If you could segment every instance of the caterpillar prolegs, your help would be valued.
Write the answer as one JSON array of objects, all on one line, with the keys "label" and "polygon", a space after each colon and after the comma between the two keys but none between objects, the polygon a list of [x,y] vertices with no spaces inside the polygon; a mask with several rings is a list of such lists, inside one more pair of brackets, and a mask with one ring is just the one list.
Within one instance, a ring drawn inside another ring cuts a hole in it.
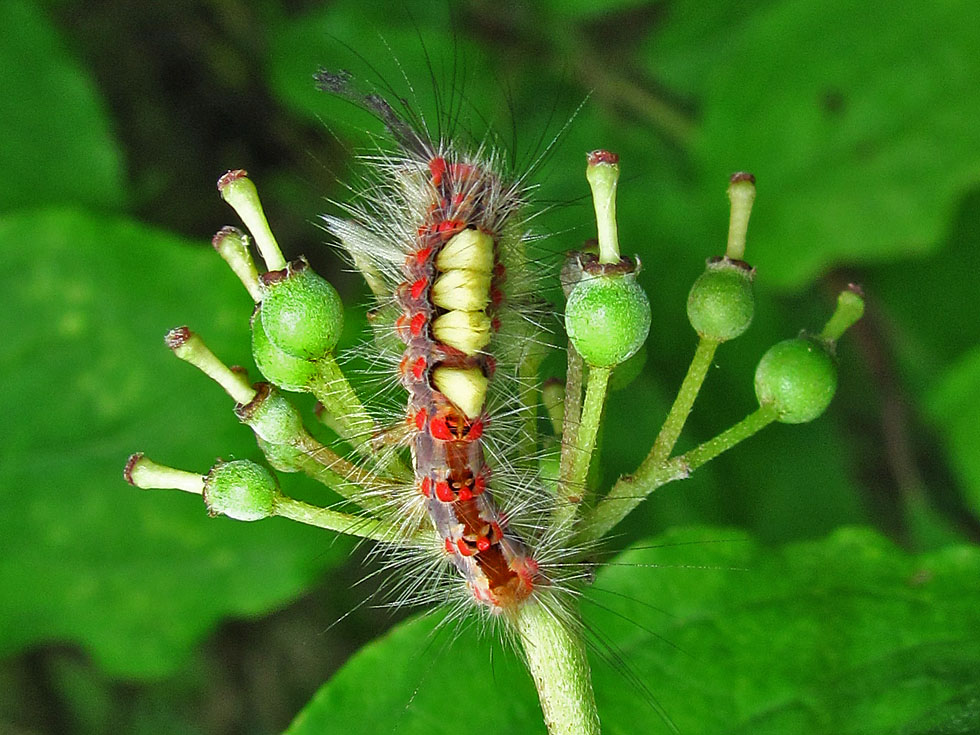
[{"label": "caterpillar prolegs", "polygon": [[[398,152],[370,156],[376,175],[367,194],[347,208],[352,219],[326,217],[328,226],[355,263],[371,280],[374,291],[385,301],[384,282],[388,283],[397,315],[393,326],[405,349],[396,367],[398,380],[408,393],[406,422],[410,429],[415,488],[448,558],[466,584],[473,599],[495,612],[522,604],[542,581],[542,573],[527,542],[517,534],[499,505],[492,488],[513,472],[513,464],[491,449],[498,466],[487,463],[488,432],[499,420],[487,410],[492,394],[521,392],[512,381],[533,348],[536,329],[534,308],[511,297],[527,293],[525,234],[520,212],[524,194],[520,180],[508,182],[484,148],[467,155],[446,141],[431,142],[425,132],[413,129],[378,95],[357,96],[345,74],[319,73],[320,88],[347,96],[379,114],[399,145]],[[522,431],[514,409],[507,409],[511,419],[500,417],[501,432]]]}]

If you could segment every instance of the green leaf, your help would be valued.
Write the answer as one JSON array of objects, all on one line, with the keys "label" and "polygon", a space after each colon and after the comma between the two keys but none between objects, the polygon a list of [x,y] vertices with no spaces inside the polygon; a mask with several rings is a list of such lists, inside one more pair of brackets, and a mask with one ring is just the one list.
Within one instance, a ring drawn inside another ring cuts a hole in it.
[{"label": "green leaf", "polygon": [[0,217],[0,247],[6,255],[3,282],[6,321],[0,367],[4,380],[4,429],[0,434],[0,647],[0,655],[41,640],[79,641],[109,673],[128,676],[161,675],[180,665],[195,642],[224,617],[259,615],[293,598],[350,547],[318,531],[276,519],[250,524],[207,518],[201,499],[178,492],[137,490],[123,482],[122,469],[129,453],[139,450],[166,464],[204,473],[217,457],[258,457],[250,431],[235,420],[230,398],[195,369],[173,358],[162,339],[169,328],[185,322],[198,330],[217,354],[232,364],[248,357],[250,298],[211,248],[191,248],[186,241],[129,221],[103,218],[64,208]]},{"label": "green leaf", "polygon": [[940,430],[951,465],[961,481],[968,502],[974,513],[980,514],[980,414],[980,347],[975,347],[943,372],[925,396],[925,406],[933,422]]},{"label": "green leaf", "polygon": [[[980,612],[975,587],[980,568],[980,550],[960,546],[911,557],[871,531],[845,528],[820,541],[794,544],[780,549],[763,548],[736,531],[689,529],[673,531],[624,553],[602,571],[583,602],[587,629],[595,640],[593,674],[604,734],[670,732],[654,710],[661,706],[681,732],[739,733],[884,734],[927,731],[962,732],[951,724],[977,721],[975,672],[980,664]],[[346,731],[458,734],[463,712],[484,712],[497,731],[543,732],[533,690],[515,655],[490,648],[470,629],[433,637],[431,620],[419,619],[400,626],[359,653],[314,698],[289,729],[290,735]]]},{"label": "green leaf", "polygon": [[[975,30],[980,21],[976,4],[963,0],[927,5],[906,0],[887,4],[851,3],[846,0],[786,0],[744,17],[733,17],[722,42],[705,44],[701,72],[707,80],[701,101],[704,116],[694,146],[706,182],[710,172],[748,170],[758,176],[759,197],[751,224],[749,258],[771,282],[790,288],[807,282],[839,262],[879,262],[937,247],[960,196],[977,181],[980,164],[980,98],[974,92],[980,69]],[[698,15],[676,17],[677,23],[696,24]]]},{"label": "green leaf", "polygon": [[0,46],[0,211],[29,206],[76,203],[102,208],[119,208],[125,201],[122,156],[112,135],[104,107],[93,81],[68,53],[63,42],[34,3],[23,0],[5,0],[0,6],[0,28],[5,29],[3,42]]}]

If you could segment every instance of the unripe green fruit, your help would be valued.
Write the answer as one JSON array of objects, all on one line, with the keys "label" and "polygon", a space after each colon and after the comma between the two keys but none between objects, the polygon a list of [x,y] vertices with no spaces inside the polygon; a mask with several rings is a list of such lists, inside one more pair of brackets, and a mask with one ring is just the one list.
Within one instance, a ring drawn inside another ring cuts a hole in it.
[{"label": "unripe green fruit", "polygon": [[303,258],[290,264],[285,271],[264,274],[261,316],[265,332],[271,342],[288,355],[302,359],[316,359],[332,351],[337,345],[343,326],[343,305],[339,295],[332,285],[315,273]]},{"label": "unripe green fruit", "polygon": [[256,394],[250,403],[236,407],[235,413],[242,422],[251,427],[259,438],[272,444],[287,444],[298,436],[305,434],[302,417],[298,409],[281,395],[274,387],[267,383],[259,383],[254,386]]},{"label": "unripe green fruit", "polygon": [[256,440],[269,465],[279,472],[294,473],[302,470],[304,455],[301,451],[288,444],[275,444],[268,442],[258,436]]},{"label": "unripe green fruit", "polygon": [[607,275],[586,275],[572,290],[566,303],[565,324],[569,339],[588,364],[597,367],[611,367],[625,361],[639,350],[648,335],[651,322],[651,309],[646,294],[636,281],[634,274],[611,274]]},{"label": "unripe green fruit", "polygon": [[314,362],[294,357],[286,353],[270,341],[262,325],[261,312],[264,306],[260,305],[252,318],[252,350],[256,365],[266,379],[281,389],[296,392],[306,392],[317,368]]},{"label": "unripe green fruit", "polygon": [[808,422],[820,416],[826,409],[835,393],[837,384],[837,370],[833,359],[824,345],[817,340],[803,336],[778,343],[769,349],[759,362],[755,375],[755,390],[760,405],[774,407],[779,422],[792,424]]},{"label": "unripe green fruit", "polygon": [[647,350],[645,345],[641,345],[640,349],[628,359],[618,365],[612,372],[609,379],[608,386],[608,391],[619,391],[625,389],[635,380],[640,376],[647,362]]},{"label": "unripe green fruit", "polygon": [[217,464],[206,477],[203,495],[210,515],[222,514],[239,521],[254,521],[273,515],[279,491],[276,481],[266,469],[246,459]]},{"label": "unripe green fruit", "polygon": [[687,312],[690,323],[700,337],[720,342],[730,340],[742,334],[750,326],[754,313],[754,299],[752,287],[752,271],[733,262],[723,259],[716,262],[709,262],[705,271],[694,283],[688,297]]}]

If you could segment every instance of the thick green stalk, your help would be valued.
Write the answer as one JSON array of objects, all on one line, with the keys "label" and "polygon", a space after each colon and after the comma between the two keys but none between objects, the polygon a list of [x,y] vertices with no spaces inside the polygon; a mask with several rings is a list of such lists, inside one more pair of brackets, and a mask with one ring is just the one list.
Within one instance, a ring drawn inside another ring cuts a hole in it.
[{"label": "thick green stalk", "polygon": [[529,669],[536,685],[542,710],[549,735],[600,735],[600,725],[592,688],[589,663],[580,630],[564,615],[557,615],[539,601],[529,601],[522,605],[512,620],[524,649]]}]

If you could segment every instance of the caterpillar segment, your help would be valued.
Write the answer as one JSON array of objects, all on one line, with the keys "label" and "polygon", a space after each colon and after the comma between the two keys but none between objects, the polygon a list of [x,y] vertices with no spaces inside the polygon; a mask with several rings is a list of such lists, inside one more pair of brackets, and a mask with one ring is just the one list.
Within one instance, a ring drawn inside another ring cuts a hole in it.
[{"label": "caterpillar segment", "polygon": [[465,580],[474,599],[496,611],[513,608],[531,595],[538,580],[538,568],[524,543],[508,529],[505,518],[496,507],[489,488],[490,471],[485,462],[481,438],[488,418],[485,412],[487,389],[496,365],[488,349],[500,324],[497,316],[504,297],[500,287],[504,274],[493,229],[480,223],[494,219],[488,215],[488,200],[498,185],[493,174],[469,163],[450,163],[439,155],[428,161],[428,194],[431,199],[424,222],[419,226],[415,250],[406,256],[402,270],[404,280],[395,292],[396,300],[403,312],[396,322],[397,332],[406,346],[398,376],[409,393],[408,412],[415,431],[412,448],[415,477],[435,529],[444,542],[446,555]]}]

